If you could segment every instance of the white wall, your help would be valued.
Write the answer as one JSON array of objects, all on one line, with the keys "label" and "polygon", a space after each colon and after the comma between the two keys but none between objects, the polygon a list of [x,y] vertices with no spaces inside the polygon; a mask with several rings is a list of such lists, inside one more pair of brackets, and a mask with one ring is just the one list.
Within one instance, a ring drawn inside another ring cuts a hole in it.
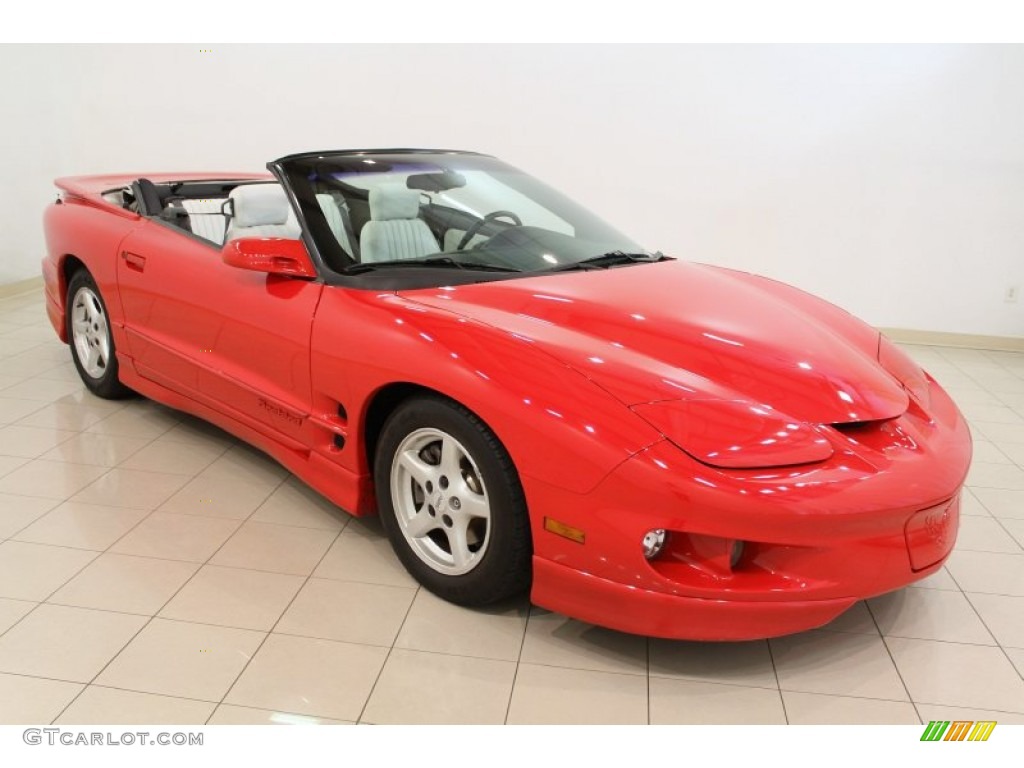
[{"label": "white wall", "polygon": [[649,246],[693,260],[717,263],[777,277],[830,299],[879,326],[1024,337],[1024,296],[1016,303],[1004,303],[1006,288],[1024,282],[1024,47],[981,47],[441,46],[215,46],[210,54],[195,46],[93,47],[0,47],[0,159],[2,163],[0,283],[34,276],[43,250],[39,221],[55,175],[132,170],[251,170],[289,151],[398,145],[467,148],[496,154],[564,189]]}]

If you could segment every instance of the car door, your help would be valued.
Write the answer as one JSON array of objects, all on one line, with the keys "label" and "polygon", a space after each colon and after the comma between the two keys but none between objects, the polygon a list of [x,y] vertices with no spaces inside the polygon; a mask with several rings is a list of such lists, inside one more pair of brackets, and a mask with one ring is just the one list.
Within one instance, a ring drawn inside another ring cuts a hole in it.
[{"label": "car door", "polygon": [[148,219],[121,243],[117,271],[130,354],[140,375],[216,409],[264,433],[301,442],[311,395],[309,343],[314,314],[323,286],[319,281],[254,272],[224,264],[217,246],[164,223]]}]

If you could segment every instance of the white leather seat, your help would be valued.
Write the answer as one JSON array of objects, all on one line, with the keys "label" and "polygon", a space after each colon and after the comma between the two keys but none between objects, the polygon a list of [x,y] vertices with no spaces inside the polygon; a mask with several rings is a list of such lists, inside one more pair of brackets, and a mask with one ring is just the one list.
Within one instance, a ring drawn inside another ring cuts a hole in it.
[{"label": "white leather seat", "polygon": [[284,191],[280,184],[274,184],[249,184],[241,185],[232,190],[229,196],[232,212],[225,239],[227,241],[243,237],[271,237],[300,238],[300,230]]},{"label": "white leather seat", "polygon": [[190,199],[182,200],[182,205],[189,215],[189,221],[193,234],[220,245],[225,241],[226,218],[223,212],[224,198],[219,199]]},{"label": "white leather seat", "polygon": [[331,232],[343,249],[350,255],[355,255],[352,240],[345,226],[344,217],[348,215],[347,209],[342,211],[341,206],[345,205],[344,201],[339,202],[329,194],[323,193],[317,193],[316,198],[324,214]]},{"label": "white leather seat", "polygon": [[363,227],[360,237],[361,262],[370,262],[416,258],[439,252],[438,242],[425,222],[418,218],[420,193],[401,184],[386,184],[369,191],[369,202],[371,218]]}]

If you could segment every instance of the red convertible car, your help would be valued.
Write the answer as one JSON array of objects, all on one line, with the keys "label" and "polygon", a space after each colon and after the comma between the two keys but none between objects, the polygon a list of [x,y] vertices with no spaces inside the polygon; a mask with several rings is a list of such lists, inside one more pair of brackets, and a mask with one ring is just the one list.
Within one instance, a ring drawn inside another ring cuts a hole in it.
[{"label": "red convertible car", "polygon": [[548,186],[492,157],[462,151],[402,150],[301,153],[269,163],[270,173],[109,175],[59,179],[60,197],[45,213],[47,314],[91,392],[112,399],[133,391],[208,420],[262,449],[352,515],[378,514],[402,563],[426,588],[459,605],[482,605],[529,589],[533,603],[598,625],[654,636],[702,639],[764,638],[823,625],[860,600],[905,586],[938,570],[956,541],[960,491],[972,455],[968,428],[953,402],[935,381],[877,331],[822,300],[773,280],[651,253]]}]

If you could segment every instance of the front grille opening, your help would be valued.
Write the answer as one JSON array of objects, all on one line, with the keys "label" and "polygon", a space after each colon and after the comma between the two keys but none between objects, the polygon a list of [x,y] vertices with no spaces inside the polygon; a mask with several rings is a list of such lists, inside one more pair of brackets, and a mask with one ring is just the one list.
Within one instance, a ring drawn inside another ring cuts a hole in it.
[{"label": "front grille opening", "polygon": [[842,433],[854,435],[875,428],[882,423],[882,420],[869,420],[867,421],[859,421],[836,423],[828,425]]},{"label": "front grille opening", "polygon": [[849,443],[859,445],[871,450],[884,451],[895,449],[920,450],[918,438],[912,431],[908,431],[901,422],[899,417],[895,418],[837,423],[828,425],[845,438]]}]

